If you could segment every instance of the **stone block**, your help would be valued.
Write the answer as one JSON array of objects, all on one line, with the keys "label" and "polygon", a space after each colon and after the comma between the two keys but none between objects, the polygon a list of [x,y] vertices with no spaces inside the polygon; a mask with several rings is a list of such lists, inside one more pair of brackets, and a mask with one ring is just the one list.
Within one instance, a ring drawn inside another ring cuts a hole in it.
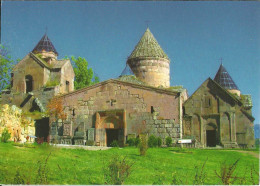
[{"label": "stone block", "polygon": [[95,128],[92,128],[88,129],[87,134],[88,132],[88,140],[94,141],[95,135]]}]

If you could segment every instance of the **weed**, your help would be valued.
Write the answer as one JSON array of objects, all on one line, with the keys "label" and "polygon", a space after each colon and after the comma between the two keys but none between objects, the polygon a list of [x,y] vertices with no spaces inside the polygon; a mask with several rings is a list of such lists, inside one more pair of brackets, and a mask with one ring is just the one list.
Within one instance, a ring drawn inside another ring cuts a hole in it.
[{"label": "weed", "polygon": [[233,184],[235,181],[239,180],[239,177],[235,176],[234,177],[234,172],[236,169],[237,165],[239,161],[239,159],[237,160],[232,164],[226,164],[226,162],[223,162],[221,165],[220,172],[218,173],[215,169],[215,173],[217,177],[221,179],[222,184],[227,185]]},{"label": "weed", "polygon": [[51,154],[51,151],[47,157],[44,162],[38,161],[38,167],[39,165],[38,169],[35,182],[38,184],[48,184],[48,175],[49,171],[47,165],[49,158]]},{"label": "weed", "polygon": [[200,170],[199,171],[199,167],[197,164],[195,167],[195,172],[196,170],[193,183],[195,185],[203,185],[205,182],[205,178],[206,180],[207,175],[204,169],[205,167],[206,161],[207,163],[208,157],[204,162]]},{"label": "weed", "polygon": [[129,176],[131,173],[131,167],[132,167],[134,163],[129,163],[126,159],[126,157],[114,156],[112,159],[109,163],[107,168],[105,169],[104,170],[105,184],[118,185],[122,185]]},{"label": "weed", "polygon": [[166,178],[166,175],[165,177],[164,173],[159,174],[161,175],[156,175],[157,180],[153,182],[152,186],[153,185],[162,185],[166,184],[165,182]]},{"label": "weed", "polygon": [[24,175],[21,175],[19,168],[16,170],[16,174],[13,180],[13,184],[25,184],[26,182],[24,178]]},{"label": "weed", "polygon": [[147,137],[146,135],[140,135],[140,143],[138,147],[139,147],[140,154],[141,156],[145,156],[148,148]]}]

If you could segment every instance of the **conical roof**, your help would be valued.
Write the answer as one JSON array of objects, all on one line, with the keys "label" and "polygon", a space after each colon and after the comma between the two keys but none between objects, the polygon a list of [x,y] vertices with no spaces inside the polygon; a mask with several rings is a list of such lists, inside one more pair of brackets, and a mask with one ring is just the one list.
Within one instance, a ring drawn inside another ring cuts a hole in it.
[{"label": "conical roof", "polygon": [[131,54],[128,58],[128,60],[130,59],[142,57],[156,57],[162,58],[169,59],[168,57],[158,43],[149,29],[148,27],[147,29],[136,46],[135,47],[135,48]]},{"label": "conical roof", "polygon": [[215,81],[224,88],[230,90],[239,90],[235,83],[232,79],[231,77],[222,64],[221,64],[218,71],[215,76],[214,81]]},{"label": "conical roof", "polygon": [[33,50],[33,52],[42,52],[43,50],[47,52],[53,52],[58,55],[58,54],[54,46],[46,34],[44,34],[44,35],[38,43]]}]

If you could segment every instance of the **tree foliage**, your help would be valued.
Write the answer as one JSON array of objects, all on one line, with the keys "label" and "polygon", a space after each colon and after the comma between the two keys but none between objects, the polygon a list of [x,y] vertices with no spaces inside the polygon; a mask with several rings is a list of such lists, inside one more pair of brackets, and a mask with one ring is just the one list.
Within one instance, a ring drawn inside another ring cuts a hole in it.
[{"label": "tree foliage", "polygon": [[61,98],[60,98],[55,97],[51,99],[48,103],[46,107],[47,109],[48,114],[57,121],[58,119],[65,120],[67,116],[66,115],[64,111],[63,104],[63,102]]},{"label": "tree foliage", "polygon": [[14,62],[9,54],[9,52],[7,48],[0,44],[0,93],[3,89],[7,88],[7,84],[9,83],[10,79],[10,72]]},{"label": "tree foliage", "polygon": [[92,68],[88,67],[88,63],[85,58],[80,57],[76,58],[73,55],[71,58],[75,74],[75,78],[74,85],[75,89],[79,89],[84,87],[92,85],[99,82],[99,77],[95,75]]}]

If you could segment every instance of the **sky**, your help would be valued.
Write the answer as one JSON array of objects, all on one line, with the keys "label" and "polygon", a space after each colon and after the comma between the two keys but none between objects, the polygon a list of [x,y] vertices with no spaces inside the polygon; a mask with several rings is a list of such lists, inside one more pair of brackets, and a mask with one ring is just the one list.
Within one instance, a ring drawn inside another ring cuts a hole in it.
[{"label": "sky", "polygon": [[2,1],[1,32],[1,42],[8,47],[14,59],[25,57],[35,46],[47,30],[47,34],[59,54],[58,59],[67,56],[80,56],[86,58],[90,66],[99,77],[101,81],[118,77],[125,67],[127,58],[131,53],[148,26],[160,45],[171,60],[170,67],[171,86],[180,85],[187,89],[190,96],[209,76],[213,79],[221,63],[221,57],[224,66],[242,93],[252,95],[253,103],[253,114],[256,124],[260,124],[260,88],[259,84],[260,76],[260,2],[244,2],[240,1],[232,2],[228,1],[210,2],[200,1],[196,2],[156,1],[142,2],[132,1],[49,1],[45,2],[39,1],[29,1],[25,2],[15,1]]}]

